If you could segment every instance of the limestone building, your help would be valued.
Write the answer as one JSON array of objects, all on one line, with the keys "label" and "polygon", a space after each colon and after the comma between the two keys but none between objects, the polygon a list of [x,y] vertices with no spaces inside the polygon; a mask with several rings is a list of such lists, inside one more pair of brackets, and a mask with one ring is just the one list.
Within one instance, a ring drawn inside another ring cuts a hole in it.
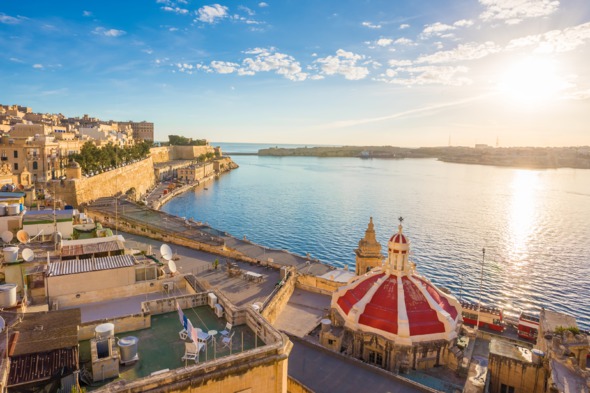
[{"label": "limestone building", "polygon": [[[457,367],[459,352],[456,346],[457,336],[461,326],[461,310],[459,302],[454,297],[443,292],[423,276],[417,274],[414,263],[409,260],[410,242],[403,232],[401,223],[398,232],[391,237],[388,244],[388,255],[383,267],[374,267],[367,273],[355,279],[335,292],[332,297],[330,318],[332,329],[321,329],[320,338],[322,345],[394,372],[404,372],[410,369],[425,369],[441,365],[448,365],[453,368]],[[376,243],[371,221],[364,240],[359,243],[359,249],[366,253],[368,244],[375,259],[378,255]]]}]

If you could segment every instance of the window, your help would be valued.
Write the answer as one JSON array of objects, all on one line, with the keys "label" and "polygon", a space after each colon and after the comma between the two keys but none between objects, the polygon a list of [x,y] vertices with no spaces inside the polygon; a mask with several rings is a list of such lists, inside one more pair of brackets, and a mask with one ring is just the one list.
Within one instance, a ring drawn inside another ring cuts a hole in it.
[{"label": "window", "polygon": [[14,163],[14,170],[17,171],[18,169],[18,163]]},{"label": "window", "polygon": [[504,384],[501,384],[501,387],[500,392],[503,393],[515,393],[515,388],[513,386],[509,386]]},{"label": "window", "polygon": [[375,365],[382,366],[383,362],[383,358],[382,354],[377,352],[371,351],[369,351],[368,363],[375,364]]},{"label": "window", "polygon": [[335,341],[336,340],[330,339],[328,339],[328,345],[334,345]]},{"label": "window", "polygon": [[38,163],[37,161],[33,161],[32,169],[35,170],[39,169],[38,168]]},{"label": "window", "polygon": [[18,158],[18,151],[16,150],[14,150],[13,155],[14,153],[14,158]]}]

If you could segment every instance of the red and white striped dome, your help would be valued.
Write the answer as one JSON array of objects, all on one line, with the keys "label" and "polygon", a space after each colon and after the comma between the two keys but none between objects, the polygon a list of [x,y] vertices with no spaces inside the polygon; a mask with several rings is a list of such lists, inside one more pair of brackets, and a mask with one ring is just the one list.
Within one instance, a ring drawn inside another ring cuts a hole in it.
[{"label": "red and white striped dome", "polygon": [[387,260],[382,268],[374,269],[343,287],[333,294],[332,307],[338,312],[345,322],[345,326],[352,330],[376,333],[403,345],[409,345],[419,342],[442,339],[451,340],[457,336],[458,324],[461,319],[460,305],[456,298],[443,292],[424,277],[416,274],[414,264],[408,260],[409,248],[409,240],[404,236],[400,224],[399,231],[390,240]]}]

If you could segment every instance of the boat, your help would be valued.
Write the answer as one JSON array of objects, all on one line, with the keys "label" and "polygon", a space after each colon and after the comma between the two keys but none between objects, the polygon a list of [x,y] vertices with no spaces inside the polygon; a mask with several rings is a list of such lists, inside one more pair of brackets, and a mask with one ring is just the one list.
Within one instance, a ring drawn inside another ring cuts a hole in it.
[{"label": "boat", "polygon": [[517,335],[521,338],[533,341],[536,341],[537,339],[539,327],[539,317],[529,313],[521,312],[518,323],[518,330]]},{"label": "boat", "polygon": [[[461,300],[462,312],[463,320],[464,324],[475,326],[477,324],[481,328],[487,328],[496,331],[503,332],[506,326],[503,317],[503,313],[502,309],[483,305],[480,307],[476,304]],[[479,319],[478,317],[478,310],[479,311]],[[478,324],[478,318],[480,323]]]}]

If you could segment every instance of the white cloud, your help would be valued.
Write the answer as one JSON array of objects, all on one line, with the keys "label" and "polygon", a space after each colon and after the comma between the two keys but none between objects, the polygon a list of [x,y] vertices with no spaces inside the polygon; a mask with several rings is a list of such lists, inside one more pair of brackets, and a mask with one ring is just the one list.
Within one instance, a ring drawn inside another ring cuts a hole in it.
[{"label": "white cloud", "polygon": [[384,38],[380,38],[374,43],[379,46],[384,47],[391,45],[393,42],[393,40],[392,39]]},{"label": "white cloud", "polygon": [[409,28],[411,26],[408,24],[402,24],[399,26],[399,30],[400,28],[401,30]]},{"label": "white cloud", "polygon": [[228,7],[217,4],[211,5],[206,5],[202,7],[196,11],[198,16],[196,20],[207,23],[215,23],[216,20],[226,18],[228,15],[227,10],[228,12]]},{"label": "white cloud", "polygon": [[161,7],[161,9],[168,12],[172,12],[177,14],[182,15],[188,14],[189,11],[188,10],[183,8],[177,7],[163,6],[165,7]]},{"label": "white cloud", "polygon": [[500,52],[503,48],[490,41],[481,44],[475,43],[462,44],[453,49],[445,51],[440,51],[433,54],[420,56],[416,61],[416,63],[426,63],[430,64],[443,63],[450,63],[459,61],[480,59],[489,55]]},{"label": "white cloud", "polygon": [[468,27],[473,25],[475,23],[471,20],[461,19],[463,20],[459,20],[453,23],[453,26],[458,27]]},{"label": "white cloud", "polygon": [[7,24],[17,24],[24,20],[25,18],[18,16],[19,17],[14,17],[7,15],[3,13],[0,13],[0,23]]},{"label": "white cloud", "polygon": [[24,63],[24,61],[20,59],[12,57],[9,60],[13,62],[20,63]]},{"label": "white cloud", "polygon": [[404,37],[403,37],[394,41],[395,44],[404,45],[409,46],[416,45],[412,40]]},{"label": "white cloud", "polygon": [[212,61],[210,64],[211,69],[220,74],[228,74],[232,73],[237,72],[238,68],[239,68],[239,64],[230,62],[218,61]]},{"label": "white cloud", "polygon": [[84,17],[88,17],[92,16],[92,12],[85,10],[83,11],[83,15]]},{"label": "white cloud", "polygon": [[179,30],[179,29],[175,27],[171,27],[168,29],[170,32],[174,32]]},{"label": "white cloud", "polygon": [[45,67],[41,64],[34,64],[32,67],[36,69],[42,69]]},{"label": "white cloud", "polygon": [[364,21],[366,22],[362,22],[362,26],[372,29],[380,29],[382,26],[378,24],[373,24],[372,22]]},{"label": "white cloud", "polygon": [[395,60],[393,59],[388,61],[388,65],[392,67],[400,67],[413,65],[411,60]]},{"label": "white cloud", "polygon": [[93,30],[94,34],[107,36],[108,37],[118,37],[123,35],[127,33],[126,32],[122,30],[112,29],[106,29],[103,27],[98,27]]},{"label": "white cloud", "polygon": [[153,50],[151,49],[143,49],[142,52],[143,52],[150,55],[153,54]]},{"label": "white cloud", "polygon": [[420,66],[418,67],[401,67],[394,69],[389,69],[383,74],[377,80],[389,83],[408,86],[419,85],[443,85],[458,86],[470,84],[471,80],[461,75],[468,72],[469,68],[462,66],[453,67],[449,66]]},{"label": "white cloud", "polygon": [[456,27],[438,22],[435,23],[430,25],[425,25],[425,29],[421,32],[423,37],[437,36],[441,36],[446,32],[448,32],[456,29]]},{"label": "white cloud", "polygon": [[243,60],[242,65],[238,72],[239,75],[253,75],[259,72],[269,72],[274,71],[276,74],[281,75],[290,80],[295,81],[302,81],[306,79],[308,74],[302,71],[300,64],[292,56],[282,53],[276,52],[275,48],[255,48],[244,53],[254,55],[256,55],[252,58],[247,58]]},{"label": "white cloud", "polygon": [[262,8],[270,6],[267,4],[269,3],[264,2],[261,2],[257,5]]},{"label": "white cloud", "polygon": [[546,33],[535,35],[531,35],[516,39],[511,40],[505,48],[509,50],[523,47],[536,46],[533,52],[540,53],[557,53],[570,51],[575,49],[590,39],[590,22],[561,30],[554,30]]},{"label": "white cloud", "polygon": [[357,66],[357,62],[364,59],[364,56],[345,51],[341,49],[338,49],[335,56],[330,56],[323,58],[319,58],[314,62],[320,65],[321,72],[326,75],[332,75],[337,74],[342,75],[349,80],[357,80],[364,79],[369,73],[368,68]]},{"label": "white cloud", "polygon": [[480,18],[485,21],[498,20],[502,20],[507,24],[516,24],[525,19],[545,16],[549,15],[558,10],[560,2],[556,0],[479,0],[480,4],[486,7],[486,10],[480,14]]}]

